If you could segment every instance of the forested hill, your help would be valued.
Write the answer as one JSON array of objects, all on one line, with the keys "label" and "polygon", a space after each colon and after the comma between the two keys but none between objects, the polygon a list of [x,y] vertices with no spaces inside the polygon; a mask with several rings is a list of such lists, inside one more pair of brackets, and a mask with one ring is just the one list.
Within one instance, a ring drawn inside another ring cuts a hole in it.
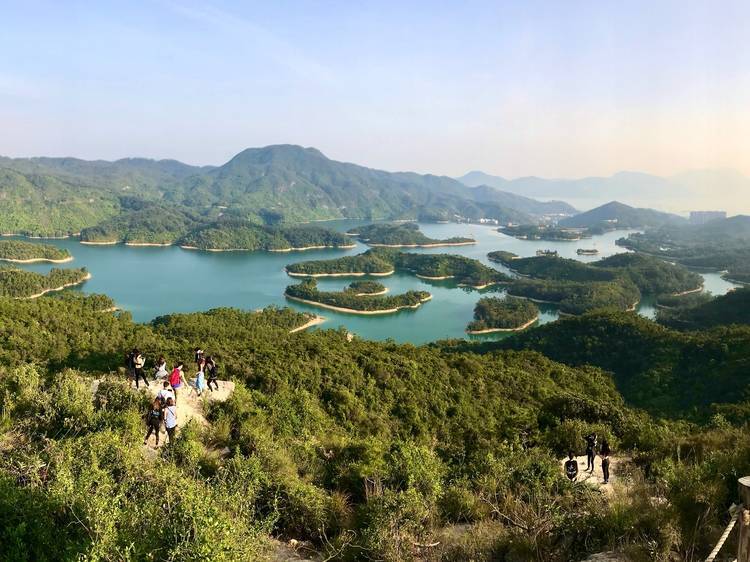
[{"label": "forested hill", "polygon": [[289,145],[277,145],[245,150],[220,167],[195,167],[171,160],[124,159],[113,162],[87,161],[71,158],[0,159],[0,194],[5,210],[0,217],[0,232],[58,235],[70,234],[133,210],[121,201],[136,199],[165,205],[178,211],[205,214],[229,213],[236,217],[266,224],[321,219],[350,218],[375,219],[470,220],[489,218],[504,222],[528,222],[536,215],[572,211],[566,204],[539,203],[527,198],[496,192],[490,188],[472,190],[452,178],[404,172],[392,173],[329,159],[316,149]]},{"label": "forested hill", "polygon": [[586,228],[597,227],[624,228],[657,227],[668,225],[688,224],[686,220],[680,216],[651,209],[635,208],[617,201],[613,201],[604,205],[562,220],[558,223],[560,227]]}]

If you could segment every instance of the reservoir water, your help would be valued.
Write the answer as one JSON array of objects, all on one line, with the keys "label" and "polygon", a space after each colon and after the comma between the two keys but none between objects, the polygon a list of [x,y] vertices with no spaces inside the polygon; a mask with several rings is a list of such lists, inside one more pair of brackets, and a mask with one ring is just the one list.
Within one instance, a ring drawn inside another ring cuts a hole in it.
[{"label": "reservoir water", "polygon": [[[110,295],[120,308],[131,312],[135,320],[144,322],[164,314],[207,310],[218,307],[233,307],[252,310],[272,305],[284,306],[321,315],[328,319],[320,328],[336,328],[340,326],[364,338],[381,340],[390,338],[400,342],[422,343],[447,338],[465,338],[465,326],[472,319],[474,304],[483,295],[503,293],[495,287],[480,291],[457,287],[449,281],[432,282],[419,279],[412,275],[400,274],[378,279],[394,294],[410,290],[428,290],[434,298],[418,309],[385,316],[361,316],[339,313],[286,300],[283,295],[285,286],[299,281],[287,276],[283,269],[287,264],[312,259],[325,259],[360,253],[368,249],[363,243],[350,250],[318,250],[284,253],[256,252],[200,252],[171,247],[94,246],[81,244],[73,239],[44,241],[68,249],[75,259],[64,267],[87,267],[93,278],[73,290]],[[486,253],[495,250],[507,250],[522,256],[533,256],[538,249],[557,250],[560,256],[587,261],[593,261],[625,250],[615,245],[617,239],[627,235],[627,231],[618,231],[575,242],[553,242],[520,240],[498,233],[494,227],[463,224],[420,224],[422,231],[429,237],[472,236],[479,243],[471,246],[405,250],[429,253],[454,253],[477,259],[502,271],[505,267],[486,260]],[[736,285],[723,280],[718,273],[703,273],[706,290],[716,294],[723,294]],[[352,279],[320,279],[319,286],[324,290],[335,290],[345,287]],[[333,221],[324,225],[342,231],[366,223],[362,221]],[[541,305],[540,323],[552,321],[558,316],[554,307]],[[652,318],[656,311],[650,299],[644,299],[638,312]],[[599,256],[577,256],[576,249],[593,247],[599,250]],[[48,271],[51,265],[36,264],[23,267],[38,271]],[[485,339],[504,337],[505,333],[470,337]]]}]

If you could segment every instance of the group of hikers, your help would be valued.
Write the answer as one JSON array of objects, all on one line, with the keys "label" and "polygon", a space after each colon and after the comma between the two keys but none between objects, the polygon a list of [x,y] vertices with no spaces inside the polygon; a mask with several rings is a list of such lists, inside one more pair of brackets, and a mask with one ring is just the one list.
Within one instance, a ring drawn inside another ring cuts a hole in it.
[{"label": "group of hikers", "polygon": [[[177,426],[177,407],[178,391],[184,384],[192,394],[194,388],[198,396],[202,395],[206,388],[211,392],[219,390],[218,377],[218,366],[214,358],[208,355],[200,348],[194,348],[194,359],[197,371],[190,385],[187,381],[184,372],[184,362],[177,361],[170,372],[167,367],[165,356],[160,355],[153,365],[153,380],[162,385],[146,414],[146,421],[148,429],[143,443],[147,446],[151,433],[155,434],[155,441],[158,448],[160,438],[161,426],[163,422],[170,444],[173,441]],[[146,360],[144,355],[135,347],[127,354],[125,361],[129,379],[134,380],[136,388],[140,388],[139,383],[141,379],[146,387],[150,386],[145,369]]]},{"label": "group of hikers", "polygon": [[[583,438],[586,444],[586,450],[587,466],[584,472],[594,473],[596,452],[598,442],[598,437],[596,433],[590,433]],[[602,459],[601,464],[603,476],[603,483],[608,485],[610,475],[609,473],[611,449],[607,439],[603,438],[599,450],[599,455]],[[569,480],[574,481],[578,478],[578,464],[573,451],[569,451],[567,460],[564,465],[565,473]]]}]

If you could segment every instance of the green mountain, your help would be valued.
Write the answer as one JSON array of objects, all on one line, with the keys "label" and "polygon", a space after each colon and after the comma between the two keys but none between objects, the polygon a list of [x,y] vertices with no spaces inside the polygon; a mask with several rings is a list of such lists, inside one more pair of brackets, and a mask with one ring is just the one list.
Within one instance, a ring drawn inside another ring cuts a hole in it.
[{"label": "green mountain", "polygon": [[750,288],[744,287],[729,292],[706,302],[700,302],[692,306],[661,309],[658,315],[658,322],[674,328],[695,330],[723,325],[738,324],[750,325]]},{"label": "green mountain", "polygon": [[[181,213],[205,215],[212,219],[224,215],[266,224],[340,218],[475,221],[486,218],[503,222],[532,222],[536,216],[547,214],[570,214],[574,209],[560,202],[544,203],[486,188],[470,189],[452,178],[404,172],[393,173],[331,160],[315,149],[289,145],[277,145],[245,150],[220,167],[194,167],[172,160],[125,159],[112,162],[61,158],[0,159],[0,197],[6,210],[0,218],[0,231],[50,236],[70,234],[133,212],[133,199],[162,204]],[[119,224],[129,221],[125,216],[114,219]]]},{"label": "green mountain", "polygon": [[616,201],[613,201],[604,205],[559,221],[561,227],[587,228],[596,227],[624,228],[657,227],[668,225],[675,225],[686,224],[686,220],[679,216],[650,209],[635,208]]}]

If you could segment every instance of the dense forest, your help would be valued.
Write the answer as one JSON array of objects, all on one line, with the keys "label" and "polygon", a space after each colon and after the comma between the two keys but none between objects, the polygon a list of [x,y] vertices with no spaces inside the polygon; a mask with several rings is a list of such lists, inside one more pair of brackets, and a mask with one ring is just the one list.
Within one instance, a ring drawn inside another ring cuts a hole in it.
[{"label": "dense forest", "polygon": [[73,258],[68,251],[49,244],[43,244],[14,240],[0,240],[0,261],[13,261],[20,262],[41,261],[58,262],[69,261]]},{"label": "dense forest", "polygon": [[7,266],[0,266],[0,296],[16,298],[31,298],[50,291],[54,291],[67,286],[77,285],[91,277],[86,268],[74,269],[66,269],[52,268],[47,275],[35,272]]},{"label": "dense forest", "polygon": [[395,312],[404,308],[416,308],[431,298],[430,293],[425,291],[408,291],[402,294],[392,295],[378,295],[364,294],[354,283],[342,291],[334,292],[327,292],[318,290],[316,279],[307,279],[301,283],[288,286],[285,291],[285,296],[293,299],[297,299],[328,306],[347,311],[366,313],[385,313]]},{"label": "dense forest", "polygon": [[[287,332],[305,318],[288,310],[269,309],[254,313],[228,309],[166,316],[144,325],[134,324],[127,313],[103,313],[83,295],[24,300],[0,299],[0,448],[0,541],[3,560],[28,561],[123,559],[246,561],[274,557],[272,538],[300,540],[326,557],[353,560],[530,560],[560,562],[582,559],[594,552],[617,549],[633,560],[690,560],[707,554],[725,524],[725,511],[735,494],[735,476],[750,473],[750,456],[742,401],[747,380],[711,366],[733,367],[737,375],[750,351],[750,330],[710,331],[697,340],[630,314],[584,316],[554,323],[496,343],[449,342],[420,347],[347,338],[344,331]],[[144,395],[132,389],[118,371],[125,350],[139,345],[150,361],[163,352],[170,362],[189,357],[197,344],[213,354],[237,387],[229,401],[209,405],[207,427],[183,426],[175,443],[154,456],[141,454]],[[557,459],[570,448],[580,449],[582,435],[594,429],[633,459],[626,486],[610,497],[562,478]],[[659,417],[684,413],[708,421],[695,425]],[[624,403],[618,387],[631,404],[649,407],[651,416]]]},{"label": "dense forest", "polygon": [[314,260],[287,265],[287,272],[293,275],[307,275],[311,276],[355,274],[388,274],[394,271],[405,271],[427,279],[451,279],[458,284],[474,287],[480,287],[510,281],[509,277],[501,272],[486,266],[477,260],[458,255],[444,254],[423,254],[407,253],[385,248],[376,248],[355,256],[349,256],[328,260]]},{"label": "dense forest", "polygon": [[466,237],[454,237],[446,239],[433,239],[428,237],[421,232],[417,223],[388,223],[386,224],[374,224],[357,227],[348,231],[348,235],[355,236],[361,241],[371,246],[388,246],[392,247],[415,246],[465,245],[476,243],[474,239]]},{"label": "dense forest", "polygon": [[197,229],[182,237],[178,242],[181,245],[205,250],[210,249],[229,250],[233,249],[250,250],[276,250],[303,249],[320,247],[347,248],[355,246],[347,236],[332,230],[313,226],[263,226],[240,220],[222,220]]},{"label": "dense forest", "polygon": [[387,291],[386,287],[382,284],[376,281],[370,280],[357,280],[349,284],[349,289],[358,294],[379,294]]},{"label": "dense forest", "polygon": [[626,279],[619,279],[612,281],[575,281],[536,279],[519,279],[511,283],[508,287],[508,295],[554,304],[564,314],[581,314],[595,310],[605,308],[624,311],[633,309],[638,304],[641,295],[637,287],[630,281]]},{"label": "dense forest", "polygon": [[538,307],[528,300],[508,296],[504,298],[486,297],[479,299],[474,309],[474,320],[468,324],[467,329],[469,333],[485,332],[494,330],[503,331],[515,330],[524,327],[538,318],[539,312]]},{"label": "dense forest", "polygon": [[730,291],[724,295],[708,300],[701,299],[689,300],[676,306],[660,309],[657,318],[658,322],[677,329],[688,330],[695,330],[731,324],[739,324],[750,325],[750,288],[741,288]]}]

